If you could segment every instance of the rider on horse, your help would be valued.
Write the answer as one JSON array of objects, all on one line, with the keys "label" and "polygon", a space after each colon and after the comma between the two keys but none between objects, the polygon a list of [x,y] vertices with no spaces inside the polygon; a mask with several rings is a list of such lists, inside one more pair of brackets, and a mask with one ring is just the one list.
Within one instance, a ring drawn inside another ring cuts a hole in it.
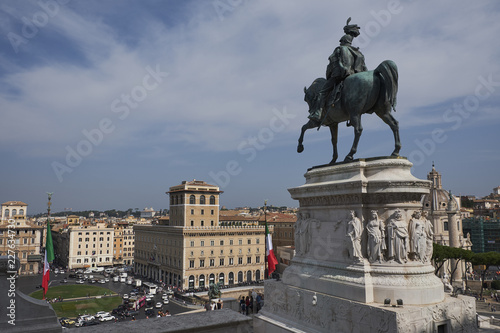
[{"label": "rider on horse", "polygon": [[315,105],[320,106],[310,112],[309,118],[321,125],[331,104],[332,108],[339,101],[344,79],[349,75],[360,72],[367,71],[363,54],[355,47],[351,45],[353,38],[359,36],[359,26],[355,24],[350,25],[351,18],[349,18],[344,29],[345,35],[339,40],[340,44],[329,57],[329,63],[326,72],[326,82],[320,91],[317,97],[317,101]]}]

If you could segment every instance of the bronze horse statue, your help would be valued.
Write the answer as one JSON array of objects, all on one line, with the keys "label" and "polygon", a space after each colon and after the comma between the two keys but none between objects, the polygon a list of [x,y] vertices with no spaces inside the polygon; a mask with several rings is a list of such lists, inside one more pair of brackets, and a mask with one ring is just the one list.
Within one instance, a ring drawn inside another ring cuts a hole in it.
[{"label": "bronze horse statue", "polygon": [[[398,122],[391,114],[391,109],[395,110],[398,85],[398,73],[396,64],[392,61],[385,59],[375,70],[356,73],[348,76],[345,80],[339,102],[332,108],[331,104],[325,111],[324,118],[321,123],[311,119],[302,127],[297,149],[299,154],[304,150],[303,141],[304,134],[307,129],[316,128],[322,125],[329,126],[333,148],[333,157],[330,164],[334,164],[338,157],[337,147],[338,129],[338,124],[347,121],[347,126],[354,126],[354,141],[349,154],[345,157],[344,162],[352,161],[363,129],[361,123],[361,115],[367,113],[376,113],[393,131],[395,143],[395,149],[390,156],[398,156],[401,147]],[[304,88],[305,95],[304,99],[308,104],[310,112],[318,107],[317,95],[327,80],[323,78],[317,78],[308,89]]]}]

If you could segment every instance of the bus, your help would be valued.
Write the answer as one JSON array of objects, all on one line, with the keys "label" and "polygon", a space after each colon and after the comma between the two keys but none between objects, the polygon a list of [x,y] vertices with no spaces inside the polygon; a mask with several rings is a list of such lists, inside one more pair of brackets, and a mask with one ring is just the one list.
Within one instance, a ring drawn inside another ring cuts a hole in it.
[{"label": "bus", "polygon": [[146,293],[151,294],[156,294],[157,290],[157,285],[147,282],[143,282],[145,283],[142,283],[144,289]]}]

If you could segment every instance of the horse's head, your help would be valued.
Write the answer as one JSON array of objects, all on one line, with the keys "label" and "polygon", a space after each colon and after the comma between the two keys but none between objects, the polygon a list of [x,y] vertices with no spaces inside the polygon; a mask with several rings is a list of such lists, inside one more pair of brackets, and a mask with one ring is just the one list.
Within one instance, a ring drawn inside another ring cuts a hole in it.
[{"label": "horse's head", "polygon": [[309,87],[309,88],[304,87],[304,101],[308,104],[309,108],[309,110],[314,109],[315,109],[315,105],[318,101],[317,95],[318,97],[319,92],[327,80],[323,78],[317,78]]}]

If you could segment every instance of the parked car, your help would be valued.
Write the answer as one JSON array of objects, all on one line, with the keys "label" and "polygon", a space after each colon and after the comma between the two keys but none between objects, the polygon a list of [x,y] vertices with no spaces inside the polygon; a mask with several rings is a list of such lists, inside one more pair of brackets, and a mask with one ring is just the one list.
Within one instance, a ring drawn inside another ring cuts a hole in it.
[{"label": "parked car", "polygon": [[135,310],[129,310],[125,312],[125,316],[129,317],[132,316],[137,316],[139,313],[139,311]]},{"label": "parked car", "polygon": [[98,317],[99,318],[103,316],[109,316],[110,314],[109,312],[105,311],[100,311],[96,313],[95,317]]},{"label": "parked car", "polygon": [[82,326],[87,326],[98,325],[99,323],[99,321],[91,320],[93,321],[87,321],[83,322]]},{"label": "parked car", "polygon": [[62,281],[61,279],[61,283],[67,283],[67,279],[63,279]]},{"label": "parked car", "polygon": [[103,316],[99,319],[101,322],[115,320],[115,316],[111,315],[106,315],[108,316]]},{"label": "parked car", "polygon": [[105,282],[105,280],[104,279],[100,279],[98,282],[101,284],[104,284]]},{"label": "parked car", "polygon": [[80,279],[81,280],[77,280],[76,283],[79,284],[83,284],[84,282],[84,281]]},{"label": "parked car", "polygon": [[60,323],[63,325],[68,325],[66,326],[73,325],[75,324],[75,321],[71,319],[64,317],[63,316],[60,320]]}]

